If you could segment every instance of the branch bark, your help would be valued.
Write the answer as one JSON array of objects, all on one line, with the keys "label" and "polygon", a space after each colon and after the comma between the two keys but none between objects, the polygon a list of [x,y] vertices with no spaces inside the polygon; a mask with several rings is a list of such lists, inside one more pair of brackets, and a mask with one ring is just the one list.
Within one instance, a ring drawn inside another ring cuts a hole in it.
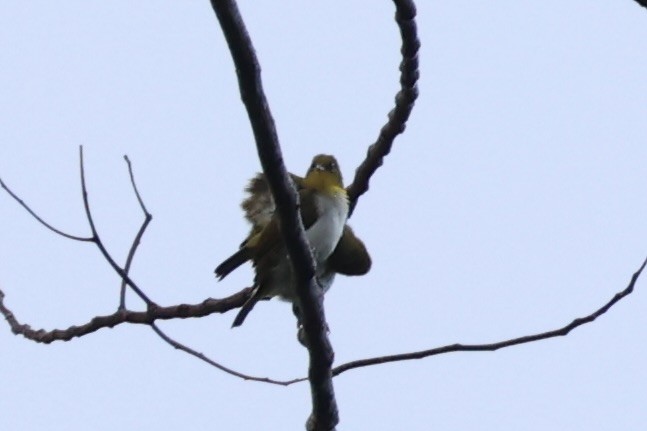
[{"label": "branch bark", "polygon": [[617,293],[605,304],[597,310],[588,315],[575,319],[570,323],[558,329],[536,334],[528,335],[493,343],[483,344],[453,344],[421,351],[365,359],[349,362],[333,369],[333,375],[336,376],[352,369],[366,366],[424,358],[446,353],[459,352],[470,352],[493,351],[508,347],[567,335],[573,330],[581,326],[594,321],[609,310],[618,302],[633,292],[636,283],[647,264],[647,258],[632,276],[629,283],[625,289]]},{"label": "branch bark", "polygon": [[281,222],[281,230],[293,267],[297,284],[297,302],[299,307],[310,360],[308,372],[312,398],[312,412],[306,424],[307,430],[333,430],[338,422],[338,411],[334,393],[331,370],[334,354],[327,335],[322,294],[316,283],[314,261],[305,234],[298,210],[298,196],[284,164],[273,119],[263,90],[259,66],[252,43],[234,0],[212,0],[211,3],[221,26],[235,65],[242,100],[246,108],[255,138],[259,158],[272,193]]},{"label": "branch bark", "polygon": [[104,328],[112,328],[123,323],[140,324],[150,325],[158,320],[166,320],[204,317],[216,313],[223,313],[242,306],[251,294],[252,288],[247,288],[235,294],[222,299],[209,298],[198,304],[180,304],[164,307],[158,306],[150,307],[145,311],[135,311],[124,309],[119,309],[112,314],[94,317],[89,321],[80,325],[74,325],[64,329],[47,330],[43,329],[33,329],[30,325],[20,323],[13,313],[4,303],[5,293],[0,289],[0,312],[5,318],[14,334],[21,335],[30,340],[38,343],[49,344],[56,341],[66,341],[92,333]]},{"label": "branch bark", "polygon": [[419,70],[418,53],[420,46],[415,19],[416,15],[416,8],[413,0],[393,0],[396,7],[395,20],[399,28],[402,41],[401,49],[402,59],[400,65],[400,89],[395,97],[395,107],[389,112],[387,123],[381,128],[376,142],[369,146],[366,158],[357,169],[353,182],[347,188],[350,203],[349,218],[352,214],[359,198],[363,194],[369,189],[369,179],[383,163],[384,157],[390,153],[395,138],[405,130],[405,126],[418,95],[417,82],[419,78]]}]

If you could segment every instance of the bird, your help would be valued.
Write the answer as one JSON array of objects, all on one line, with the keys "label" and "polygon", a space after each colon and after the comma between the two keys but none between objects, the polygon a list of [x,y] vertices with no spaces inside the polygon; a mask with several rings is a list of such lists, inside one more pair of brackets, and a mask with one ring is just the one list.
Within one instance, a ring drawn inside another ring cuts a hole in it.
[{"label": "bird", "polygon": [[[252,195],[242,203],[247,217],[252,224],[252,230],[239,249],[216,268],[215,273],[220,280],[245,262],[251,260],[255,269],[255,275],[252,295],[243,306],[234,320],[232,327],[240,326],[258,301],[265,298],[277,296],[293,303],[296,297],[294,277],[285,246],[282,239],[278,217],[274,210],[274,203],[264,178],[256,176],[246,190]],[[352,240],[355,236],[350,228],[346,229],[346,221],[348,214],[348,199],[338,164],[334,156],[321,154],[315,156],[304,178],[292,176],[299,190],[300,206],[300,214],[314,257],[316,268],[316,276],[324,291],[332,284],[335,272],[329,269],[328,262],[343,236],[347,236],[342,243],[355,244]],[[357,269],[343,261],[344,253],[340,253],[341,263],[334,259],[329,261],[347,272],[367,272],[370,267],[370,257],[365,252],[364,268]],[[361,248],[366,251],[360,240]]]},{"label": "bird", "polygon": [[[363,241],[355,234],[350,225],[346,224],[338,244],[326,263],[328,271],[348,276],[360,276],[366,274],[371,270],[372,260]],[[241,204],[245,217],[253,227],[248,237],[253,235],[263,229],[271,220],[275,210],[275,204],[264,174],[259,173],[250,180],[245,190],[249,195]],[[303,178],[294,174],[289,173],[298,190],[302,189]]]}]

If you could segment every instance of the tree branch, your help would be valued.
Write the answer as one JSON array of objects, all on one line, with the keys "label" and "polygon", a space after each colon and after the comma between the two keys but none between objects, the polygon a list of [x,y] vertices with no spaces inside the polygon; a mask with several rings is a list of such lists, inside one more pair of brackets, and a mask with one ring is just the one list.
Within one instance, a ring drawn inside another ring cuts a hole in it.
[{"label": "tree branch", "polygon": [[416,8],[413,0],[394,0],[396,8],[395,20],[399,27],[402,40],[401,52],[402,58],[400,65],[400,82],[401,88],[395,96],[395,107],[388,115],[388,121],[382,128],[375,143],[369,146],[366,158],[357,169],[354,179],[351,185],[347,187],[350,205],[349,214],[350,218],[360,196],[368,190],[370,178],[382,164],[385,156],[389,154],[396,136],[405,130],[405,126],[418,95],[417,82],[419,78],[418,59],[418,51],[420,47],[415,19],[416,15]]},{"label": "tree branch", "polygon": [[216,313],[223,313],[242,306],[251,294],[252,288],[246,288],[228,297],[221,299],[209,298],[200,303],[194,304],[181,304],[164,307],[158,306],[149,308],[145,311],[133,311],[121,308],[112,314],[94,317],[85,324],[71,326],[65,329],[56,329],[48,331],[43,329],[32,329],[30,325],[20,323],[11,310],[6,307],[4,303],[5,293],[0,289],[0,312],[5,318],[14,334],[23,336],[28,339],[38,343],[49,344],[56,341],[69,341],[76,337],[80,337],[104,328],[111,328],[124,323],[152,325],[156,320],[166,320],[204,317]]},{"label": "tree branch", "polygon": [[623,290],[617,293],[605,304],[597,310],[586,316],[574,319],[572,322],[558,329],[541,333],[529,335],[498,342],[486,344],[453,344],[421,351],[408,353],[384,356],[353,361],[333,368],[333,375],[337,376],[349,370],[361,367],[386,363],[425,358],[431,356],[447,353],[456,352],[468,352],[495,351],[499,349],[561,336],[565,336],[575,329],[585,324],[592,322],[605,313],[618,302],[633,292],[636,283],[647,264],[647,258],[633,275],[627,287]]},{"label": "tree branch", "polygon": [[[123,155],[127,165],[130,179],[132,187],[144,215],[144,221],[134,239],[129,251],[124,268],[124,273],[128,275],[131,267],[132,261],[145,231],[152,219],[152,214],[150,214],[144,204],[135,182],[132,165],[127,155]],[[122,279],[120,290],[120,296],[119,309],[125,309],[125,295],[127,283],[125,279]]]},{"label": "tree branch", "polygon": [[0,177],[0,186],[21,206],[35,219],[41,224],[48,229],[53,232],[59,235],[72,240],[84,242],[93,242],[95,238],[89,237],[82,237],[68,234],[54,227],[45,221],[37,214],[19,197],[3,182]]},{"label": "tree branch", "polygon": [[258,154],[275,202],[281,223],[282,234],[292,263],[297,285],[297,302],[302,315],[301,321],[306,337],[310,360],[309,373],[313,409],[306,426],[310,430],[333,430],[338,422],[338,412],[333,388],[331,370],[334,354],[327,336],[321,289],[317,285],[314,277],[315,271],[313,258],[298,211],[298,196],[285,168],[272,115],[263,91],[259,65],[249,36],[234,0],[212,0],[211,4],[219,21],[235,65],[242,100],[247,110],[255,138]]},{"label": "tree branch", "polygon": [[[8,322],[13,333],[39,343],[49,344],[55,341],[68,341],[75,337],[80,337],[103,328],[112,328],[122,323],[143,324],[150,325],[156,333],[171,345],[233,375],[249,380],[281,385],[285,386],[304,381],[304,377],[290,380],[279,380],[253,377],[228,369],[224,369],[218,364],[203,355],[160,334],[159,329],[153,324],[157,320],[167,320],[181,318],[197,318],[216,313],[222,313],[241,306],[251,294],[252,288],[247,288],[224,299],[208,299],[198,304],[182,304],[166,307],[159,307],[141,312],[120,310],[110,315],[96,317],[86,324],[48,331],[42,329],[34,330],[28,325],[20,323],[11,311],[4,304],[4,293],[0,289],[0,312]],[[574,319],[571,323],[557,329],[488,344],[463,344],[457,343],[421,351],[356,360],[335,367],[331,372],[334,377],[350,370],[367,366],[424,358],[446,353],[459,352],[493,351],[508,347],[567,335],[574,329],[592,322],[610,310],[614,305],[634,291],[635,285],[647,264],[647,258],[632,276],[626,288],[616,294],[606,303],[598,309],[586,316]]]},{"label": "tree branch", "polygon": [[647,8],[647,1],[645,0],[635,0],[639,5],[645,8]]},{"label": "tree branch", "polygon": [[156,307],[156,305],[130,278],[125,270],[120,267],[117,264],[105,247],[101,239],[95,226],[90,207],[85,177],[84,161],[83,154],[83,147],[79,146],[80,172],[83,202],[87,219],[92,233],[92,241],[97,247],[106,260],[113,269],[120,276],[122,280],[126,282],[137,295],[146,303],[147,307]]},{"label": "tree branch", "polygon": [[303,381],[306,379],[296,379],[285,381],[276,380],[263,377],[258,377],[244,374],[222,365],[214,361],[203,354],[192,349],[183,344],[176,341],[163,332],[155,323],[151,323],[150,325],[154,332],[163,340],[173,347],[199,359],[208,364],[228,374],[247,380],[278,385],[282,386],[286,386]]}]

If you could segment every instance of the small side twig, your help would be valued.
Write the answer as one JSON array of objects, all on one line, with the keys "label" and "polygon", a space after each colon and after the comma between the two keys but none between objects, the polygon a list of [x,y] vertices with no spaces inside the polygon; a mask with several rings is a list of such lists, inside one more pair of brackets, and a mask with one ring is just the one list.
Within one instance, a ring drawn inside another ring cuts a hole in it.
[{"label": "small side twig", "polygon": [[222,313],[241,306],[250,296],[252,289],[248,288],[227,298],[221,299],[208,299],[199,304],[183,304],[167,307],[160,307],[146,311],[140,312],[125,310],[120,310],[110,315],[95,317],[85,324],[64,329],[56,329],[49,331],[42,329],[32,329],[29,325],[20,323],[13,313],[4,303],[5,293],[0,289],[0,312],[5,318],[14,334],[21,335],[30,340],[40,343],[47,344],[57,341],[69,341],[73,338],[83,336],[103,328],[112,328],[122,323],[141,324],[150,326],[156,334],[173,347],[193,356],[226,373],[247,380],[286,386],[305,379],[279,380],[263,377],[253,376],[236,371],[219,363],[203,354],[196,351],[178,342],[167,335],[155,324],[155,320],[167,320],[179,318],[194,318],[206,316],[215,313]]},{"label": "small side twig", "polygon": [[[132,166],[131,162],[127,155],[124,155],[124,159],[127,164],[130,180],[135,194],[144,215],[144,221],[135,237],[128,253],[124,269],[125,274],[128,275],[130,270],[133,259],[145,231],[152,219],[152,214],[150,214],[144,204],[135,182]],[[121,310],[126,308],[125,301],[127,283],[123,278],[120,289],[120,296],[119,309]]]},{"label": "small side twig", "polygon": [[218,363],[201,353],[173,339],[166,334],[154,323],[150,324],[150,325],[154,332],[163,340],[174,348],[182,351],[226,373],[245,380],[253,381],[278,385],[282,386],[286,386],[305,380],[303,379],[296,379],[283,381],[279,380],[275,380],[270,378],[253,376],[241,373]]},{"label": "small side twig", "polygon": [[19,197],[7,186],[0,177],[0,186],[21,206],[35,219],[41,224],[48,229],[53,232],[65,238],[77,241],[86,242],[93,242],[94,239],[91,237],[82,237],[68,234],[54,227],[48,223],[36,213]]},{"label": "small side twig", "polygon": [[87,219],[92,233],[92,240],[112,268],[121,278],[146,304],[148,308],[154,308],[157,306],[137,285],[129,276],[126,271],[117,265],[117,264],[105,247],[97,231],[90,208],[86,183],[85,176],[83,152],[83,146],[79,146],[80,166],[80,170],[82,194],[83,202]]}]

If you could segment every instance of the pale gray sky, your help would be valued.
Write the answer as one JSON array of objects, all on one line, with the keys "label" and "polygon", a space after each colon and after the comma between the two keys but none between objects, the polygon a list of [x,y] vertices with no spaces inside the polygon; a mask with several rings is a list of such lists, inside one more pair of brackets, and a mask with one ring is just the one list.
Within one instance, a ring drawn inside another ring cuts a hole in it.
[{"label": "pale gray sky", "polygon": [[[420,97],[406,131],[374,179],[350,222],[373,254],[373,269],[365,278],[339,278],[326,298],[326,310],[337,362],[421,349],[457,342],[491,342],[558,327],[597,308],[624,287],[647,254],[647,54],[647,12],[630,0],[620,1],[419,2],[418,24],[422,43]],[[161,305],[226,296],[249,284],[253,274],[247,266],[217,284],[212,268],[235,249],[248,230],[238,206],[246,180],[259,169],[247,117],[240,102],[233,65],[209,2],[3,2],[0,17],[0,176],[47,220],[69,233],[87,234],[79,187],[77,146],[84,144],[90,198],[100,232],[113,254],[123,260],[142,219],[121,156],[130,155],[142,195],[154,218],[133,266],[133,278]],[[599,320],[563,338],[487,353],[460,353],[351,371],[335,379],[342,429],[473,430],[640,430],[647,421],[646,282],[640,281],[635,292]],[[147,327],[121,326],[66,343],[44,346],[13,336],[6,324],[0,328],[0,414],[6,430],[223,429],[301,429],[311,408],[307,383],[285,388],[238,380],[168,347]],[[383,123],[397,89],[399,39],[390,1],[317,2],[248,0],[240,4],[263,68],[263,78],[289,168],[302,174],[314,153],[336,154],[348,182]],[[48,329],[84,323],[94,315],[112,313],[117,305],[119,280],[91,245],[66,241],[41,228],[5,194],[0,197],[0,284],[7,304],[23,322]],[[286,379],[306,374],[306,352],[294,340],[294,318],[288,305],[274,301],[260,304],[240,329],[229,330],[234,313],[160,324],[170,335],[226,365],[254,375]]]}]

